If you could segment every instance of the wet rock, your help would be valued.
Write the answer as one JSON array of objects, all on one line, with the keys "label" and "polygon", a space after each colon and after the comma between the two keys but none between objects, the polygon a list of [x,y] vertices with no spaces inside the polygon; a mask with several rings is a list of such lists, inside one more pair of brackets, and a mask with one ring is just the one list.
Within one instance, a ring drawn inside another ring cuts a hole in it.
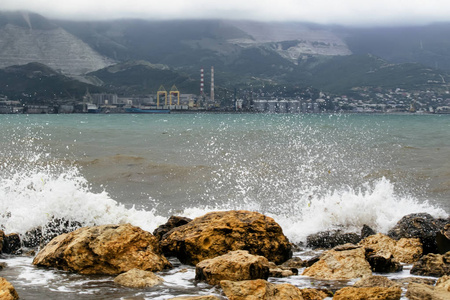
[{"label": "wet rock", "polygon": [[235,251],[232,251],[224,255],[202,261],[196,265],[196,275],[194,279],[204,281],[212,285],[220,284],[218,283],[222,280],[228,280],[237,281],[259,279],[267,279],[269,275],[269,262],[265,257],[253,255],[244,250],[239,250]]},{"label": "wet rock", "polygon": [[0,270],[2,270],[7,267],[7,264],[3,262],[0,262]]},{"label": "wet rock", "polygon": [[372,228],[365,224],[364,224],[362,229],[361,232],[360,237],[361,235],[361,239],[364,239],[369,236],[376,234],[376,233]]},{"label": "wet rock", "polygon": [[440,228],[437,224],[439,221],[427,213],[416,213],[405,216],[388,232],[388,236],[396,240],[403,238],[419,238],[423,246],[423,254],[434,253],[438,253],[436,239],[436,235]]},{"label": "wet rock", "polygon": [[339,245],[345,244],[347,243],[356,244],[362,239],[359,235],[355,233],[344,233],[340,230],[333,230],[329,231],[320,232],[312,235],[307,236],[307,247],[310,247],[314,249],[318,248],[329,249],[333,248]]},{"label": "wet rock", "polygon": [[212,212],[196,219],[185,225],[177,227],[173,229],[163,236],[161,243],[164,253],[168,256],[176,256],[182,263],[189,264],[196,264],[205,259],[211,258],[225,254],[230,251],[239,250],[248,250],[250,254],[265,256],[268,260],[280,264],[292,257],[291,245],[286,237],[283,233],[281,227],[271,218],[256,212],[244,211],[223,211],[221,212]]},{"label": "wet rock", "polygon": [[373,250],[372,256],[373,255],[381,256],[388,260],[391,258],[395,261],[403,263],[412,263],[416,261],[421,257],[422,253],[422,245],[419,239],[415,238],[403,238],[397,241],[383,234],[379,233],[368,237],[361,241],[359,244],[368,250]]},{"label": "wet rock", "polygon": [[325,289],[317,289],[303,288],[305,289],[300,289],[302,293],[302,296],[304,300],[322,300],[328,297],[333,297],[333,292]]},{"label": "wet rock", "polygon": [[440,254],[444,254],[449,251],[450,251],[450,224],[446,224],[436,235],[436,240],[438,252]]},{"label": "wet rock", "polygon": [[159,240],[161,240],[164,234],[165,234],[174,228],[184,225],[192,221],[192,219],[184,217],[176,216],[171,216],[166,223],[160,226],[154,230],[153,235]]},{"label": "wet rock", "polygon": [[14,300],[19,299],[18,293],[17,292],[11,283],[6,280],[5,278],[1,277],[0,278],[0,299],[9,300]]},{"label": "wet rock", "polygon": [[305,269],[302,275],[313,277],[317,279],[330,280],[350,279],[355,278],[372,275],[372,273],[370,265],[365,258],[365,252],[364,248],[360,247],[349,250],[337,251],[333,249],[323,253],[319,261],[313,264],[312,266]]},{"label": "wet rock", "polygon": [[296,268],[297,269],[302,268],[307,266],[307,262],[302,260],[302,259],[298,257],[294,257],[281,264],[282,267],[292,268]]},{"label": "wet rock", "polygon": [[220,300],[222,299],[212,295],[205,295],[203,296],[186,296],[171,298],[168,300]]},{"label": "wet rock", "polygon": [[272,262],[269,262],[269,277],[274,277],[278,278],[287,277],[295,275],[298,275],[298,269],[294,268],[279,266]]},{"label": "wet rock", "polygon": [[436,282],[436,279],[425,278],[417,277],[409,277],[405,278],[397,279],[392,280],[397,283],[403,285],[401,286],[406,286],[410,284],[411,283],[415,283],[429,285],[434,286]]},{"label": "wet rock", "polygon": [[450,299],[450,292],[445,290],[444,288],[435,287],[428,285],[413,283],[409,284],[405,297],[411,300],[422,300],[426,299],[435,300],[446,300]]},{"label": "wet rock", "polygon": [[376,275],[372,276],[365,277],[356,282],[353,286],[354,287],[383,287],[387,288],[392,287],[400,287],[400,284],[397,283],[383,276]]},{"label": "wet rock", "polygon": [[0,253],[3,253],[3,248],[5,236],[5,234],[3,230],[0,230]]},{"label": "wet rock", "polygon": [[346,287],[339,290],[334,294],[333,300],[349,300],[347,299],[358,300],[372,299],[383,300],[399,300],[401,297],[401,292],[402,292],[400,287],[363,287],[359,288],[351,287]]},{"label": "wet rock", "polygon": [[136,269],[133,269],[119,275],[114,279],[114,283],[124,286],[128,287],[137,288],[143,288],[152,287],[159,284],[163,283],[164,279],[154,274],[153,272]]},{"label": "wet rock", "polygon": [[22,253],[20,236],[16,233],[12,233],[4,236],[3,245],[3,253],[10,254],[20,254]]},{"label": "wet rock", "polygon": [[311,258],[306,261],[306,267],[310,267],[311,266],[320,260],[321,256],[320,255],[316,255],[318,256],[315,256]]},{"label": "wet rock", "polygon": [[55,238],[42,249],[33,260],[34,265],[46,267],[54,267],[60,269],[77,272],[81,274],[107,274],[111,275],[118,274],[128,271],[134,268],[149,271],[160,271],[165,268],[170,268],[172,264],[163,256],[157,240],[152,234],[129,224],[123,224],[121,225],[107,225],[81,228],[73,232],[61,235]]},{"label": "wet rock", "polygon": [[53,217],[45,226],[41,227],[28,231],[23,235],[22,240],[24,246],[28,248],[32,248],[38,246],[43,247],[54,238],[64,233],[68,233],[82,227],[82,223],[73,220],[69,220],[62,218],[57,218]]},{"label": "wet rock", "polygon": [[371,267],[372,272],[381,273],[389,273],[398,272],[402,271],[403,268],[400,263],[393,260],[392,257],[388,258],[383,257],[385,256],[375,255],[368,255],[370,256],[366,256],[366,258],[369,263]]},{"label": "wet rock", "polygon": [[258,279],[259,280],[237,281],[222,280],[220,284],[227,298],[231,300],[245,300],[254,299],[267,300],[280,299],[303,300],[302,293],[300,289],[290,284],[275,284],[267,282],[266,280]]},{"label": "wet rock", "polygon": [[440,277],[446,275],[450,275],[450,252],[443,255],[430,253],[424,256],[418,261],[414,264],[410,272],[412,274],[416,275],[429,276]]}]

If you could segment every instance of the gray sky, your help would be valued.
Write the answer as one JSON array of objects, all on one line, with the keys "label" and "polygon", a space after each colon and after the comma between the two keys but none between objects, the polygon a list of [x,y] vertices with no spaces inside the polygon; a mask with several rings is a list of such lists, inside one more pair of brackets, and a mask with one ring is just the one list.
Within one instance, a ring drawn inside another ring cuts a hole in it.
[{"label": "gray sky", "polygon": [[446,0],[156,0],[53,0],[0,0],[0,10],[26,10],[38,13],[50,18],[85,20],[99,20],[123,18],[164,19],[201,19],[210,18],[233,19],[242,19],[262,21],[290,21],[311,22],[323,24],[360,25],[397,25],[424,24],[435,22],[450,21],[450,1]]}]

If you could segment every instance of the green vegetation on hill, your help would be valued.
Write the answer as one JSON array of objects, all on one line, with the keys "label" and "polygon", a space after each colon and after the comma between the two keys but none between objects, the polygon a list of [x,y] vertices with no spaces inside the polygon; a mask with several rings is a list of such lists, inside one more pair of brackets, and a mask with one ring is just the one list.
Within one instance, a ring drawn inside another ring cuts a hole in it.
[{"label": "green vegetation on hill", "polygon": [[0,69],[0,94],[6,96],[10,99],[16,100],[42,102],[65,99],[80,99],[85,93],[88,87],[90,92],[101,92],[105,90],[102,88],[86,84],[60,74],[45,65],[37,63],[31,63],[21,66],[16,66],[8,67],[4,69]]}]

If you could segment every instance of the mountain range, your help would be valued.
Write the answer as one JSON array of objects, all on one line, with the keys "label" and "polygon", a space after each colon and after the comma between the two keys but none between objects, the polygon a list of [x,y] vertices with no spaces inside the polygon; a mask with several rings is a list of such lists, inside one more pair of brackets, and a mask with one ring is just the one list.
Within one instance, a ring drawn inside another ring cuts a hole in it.
[{"label": "mountain range", "polygon": [[[153,94],[161,84],[169,88],[174,84],[184,93],[199,93],[200,68],[204,67],[207,79],[211,65],[215,68],[216,87],[231,90],[235,88],[276,86],[303,87],[309,86],[333,93],[345,93],[359,87],[404,88],[414,89],[435,88],[446,88],[450,66],[450,23],[432,24],[428,26],[380,28],[355,28],[295,22],[266,22],[215,20],[182,20],[162,21],[140,20],[86,21],[50,20],[40,15],[28,12],[0,12],[0,94],[12,97],[11,86],[17,91],[36,89],[33,77],[28,76],[30,69],[47,78],[46,82],[55,81],[53,95],[78,95],[83,90],[114,92],[120,95]],[[12,73],[21,78],[19,82],[13,82]],[[7,88],[4,83],[5,78],[9,78]],[[52,68],[52,72],[43,67]]]}]

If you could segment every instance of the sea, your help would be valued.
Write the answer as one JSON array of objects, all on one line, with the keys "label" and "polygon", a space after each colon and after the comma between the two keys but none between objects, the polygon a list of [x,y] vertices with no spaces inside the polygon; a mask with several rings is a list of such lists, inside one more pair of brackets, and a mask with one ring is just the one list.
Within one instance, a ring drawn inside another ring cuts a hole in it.
[{"label": "sea", "polygon": [[[129,223],[151,232],[173,215],[195,218],[211,211],[243,209],[262,213],[275,219],[291,242],[300,247],[293,255],[306,259],[320,253],[304,247],[307,236],[321,231],[335,229],[359,233],[365,223],[377,232],[386,233],[406,214],[425,212],[437,217],[448,217],[450,212],[450,115],[399,114],[233,114],[198,113],[194,114],[96,114],[0,115],[0,225],[5,232],[21,234],[48,223],[53,217],[80,222],[84,226],[107,224]],[[0,258],[7,265],[0,274],[14,285],[21,299],[169,299],[176,296],[213,295],[224,298],[220,288],[194,281],[195,269],[171,258],[175,268],[158,273],[166,281],[161,286],[145,289],[131,289],[114,285],[112,276],[85,276],[59,270],[39,268],[32,265],[32,256],[12,256],[3,254]],[[300,287],[315,287],[336,288],[354,283],[354,281],[319,281],[300,275],[282,279],[270,278],[270,282],[288,282]],[[410,266],[406,265],[403,272],[388,275],[394,278],[409,277]]]}]

